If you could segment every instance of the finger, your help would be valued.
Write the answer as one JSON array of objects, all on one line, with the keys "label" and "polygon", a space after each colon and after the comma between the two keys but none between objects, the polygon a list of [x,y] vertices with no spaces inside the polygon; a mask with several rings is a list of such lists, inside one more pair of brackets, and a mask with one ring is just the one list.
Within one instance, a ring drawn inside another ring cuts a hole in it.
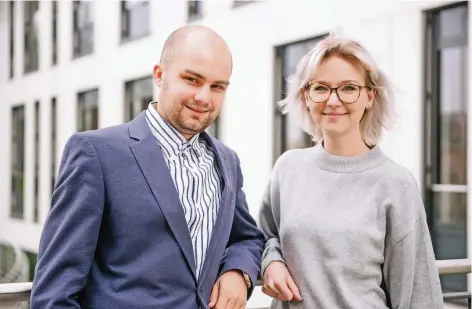
[{"label": "finger", "polygon": [[237,299],[235,298],[229,298],[224,308],[225,309],[236,309],[237,307],[236,308],[237,303]]},{"label": "finger", "polygon": [[275,285],[278,291],[280,291],[280,295],[278,295],[278,298],[285,301],[289,301],[292,300],[293,296],[292,292],[290,290],[287,285],[286,281],[282,281],[280,282],[276,282]]},{"label": "finger", "polygon": [[263,293],[273,298],[277,298],[277,297],[280,293],[276,287],[275,287],[273,283],[269,283],[271,284],[267,284],[263,285],[262,290]]},{"label": "finger", "polygon": [[214,308],[218,299],[219,289],[219,284],[218,282],[213,286],[210,298],[210,302],[208,306],[211,308]]},{"label": "finger", "polygon": [[228,297],[223,294],[224,293],[219,293],[217,302],[215,308],[216,309],[225,309],[228,301]]},{"label": "finger", "polygon": [[302,298],[299,290],[297,285],[295,283],[292,277],[289,275],[287,279],[287,283],[288,287],[291,291],[293,294],[294,298],[298,301],[302,301]]},{"label": "finger", "polygon": [[238,303],[238,306],[235,308],[240,309],[245,309],[246,307],[247,301],[245,299],[241,299]]}]

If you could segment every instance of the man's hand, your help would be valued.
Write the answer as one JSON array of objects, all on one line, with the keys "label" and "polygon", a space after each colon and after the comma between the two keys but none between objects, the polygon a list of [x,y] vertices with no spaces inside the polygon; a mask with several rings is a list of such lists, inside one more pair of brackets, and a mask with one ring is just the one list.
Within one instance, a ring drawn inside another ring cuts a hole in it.
[{"label": "man's hand", "polygon": [[215,284],[213,288],[211,293],[209,307],[217,309],[244,309],[247,301],[247,286],[243,274],[238,270],[230,270],[221,275]]},{"label": "man's hand", "polygon": [[284,263],[277,261],[273,262],[265,269],[263,277],[263,285],[262,292],[267,295],[284,301],[290,301],[294,299],[298,301],[302,301],[302,298],[300,294],[299,290],[289,272]]}]

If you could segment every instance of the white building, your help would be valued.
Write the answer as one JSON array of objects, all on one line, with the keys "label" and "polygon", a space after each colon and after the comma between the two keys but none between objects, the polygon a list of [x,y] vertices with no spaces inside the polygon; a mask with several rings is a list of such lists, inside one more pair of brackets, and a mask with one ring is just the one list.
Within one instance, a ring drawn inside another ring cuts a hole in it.
[{"label": "white building", "polygon": [[[186,24],[202,24],[212,27],[226,39],[233,51],[234,69],[226,103],[213,133],[239,153],[245,178],[245,189],[252,214],[256,217],[262,192],[275,159],[287,148],[310,146],[307,139],[296,125],[277,111],[275,102],[283,95],[285,77],[292,74],[299,58],[318,38],[334,30],[356,38],[367,47],[398,89],[396,103],[397,125],[385,136],[381,146],[396,161],[412,171],[423,193],[438,259],[471,257],[472,240],[470,236],[472,200],[467,194],[467,179],[472,179],[472,128],[468,111],[472,105],[468,89],[471,69],[469,65],[470,9],[467,2],[435,1],[269,1],[265,2],[220,0],[199,2],[171,1],[144,1],[122,2],[97,0],[90,2],[10,1],[0,2],[0,151],[0,236],[17,243],[27,252],[37,252],[42,226],[48,212],[52,187],[64,145],[72,132],[123,123],[142,109],[157,91],[152,83],[152,67],[158,61],[163,43],[171,31]],[[465,276],[444,279],[443,286],[449,290],[465,290]]]}]

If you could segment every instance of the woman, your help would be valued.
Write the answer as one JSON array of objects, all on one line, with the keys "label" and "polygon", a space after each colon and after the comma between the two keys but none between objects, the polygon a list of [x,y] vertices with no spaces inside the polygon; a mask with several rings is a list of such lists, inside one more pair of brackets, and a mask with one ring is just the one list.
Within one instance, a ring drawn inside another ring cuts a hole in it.
[{"label": "woman", "polygon": [[281,102],[286,111],[299,115],[304,129],[317,143],[313,148],[287,151],[277,160],[259,214],[260,225],[267,238],[262,264],[263,292],[274,298],[271,308],[342,309],[397,308],[434,309],[443,307],[441,287],[421,196],[412,174],[386,157],[377,144],[390,114],[390,89],[386,79],[364,48],[354,41],[333,35],[324,39],[300,61],[286,99]]}]

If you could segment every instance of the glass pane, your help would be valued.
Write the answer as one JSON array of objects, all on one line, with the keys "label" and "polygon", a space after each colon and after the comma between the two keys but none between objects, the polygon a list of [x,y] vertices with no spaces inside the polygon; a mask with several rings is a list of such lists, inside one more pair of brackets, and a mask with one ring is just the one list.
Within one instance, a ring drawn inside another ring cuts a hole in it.
[{"label": "glass pane", "polygon": [[141,79],[133,81],[126,83],[125,88],[125,108],[126,112],[125,117],[125,121],[130,121],[147,108],[149,104],[153,99],[153,80],[151,76],[147,78]]},{"label": "glass pane", "polygon": [[440,62],[440,113],[439,168],[439,183],[444,184],[467,184],[467,91],[468,87],[467,82],[467,48],[458,46],[442,49],[439,56]]},{"label": "glass pane", "polygon": [[12,166],[11,171],[11,216],[16,217],[23,218],[23,212],[24,168],[24,106],[13,108],[12,113],[12,153],[11,162]]},{"label": "glass pane", "polygon": [[[436,259],[440,260],[445,259],[461,259],[467,257],[466,223],[467,217],[467,193],[433,192],[434,226],[434,245]],[[443,290],[448,291],[463,291],[466,286],[466,276],[460,275],[455,276],[445,276],[441,277]]]},{"label": "glass pane", "polygon": [[149,25],[149,6],[147,1],[137,6],[133,7],[129,14],[130,18],[129,23],[129,36],[133,38],[133,37],[137,37],[142,36],[148,33]]},{"label": "glass pane", "polygon": [[458,7],[447,9],[440,12],[438,17],[439,21],[438,28],[440,44],[450,42],[456,40],[467,39],[467,15],[468,13],[467,6],[458,6]]}]

